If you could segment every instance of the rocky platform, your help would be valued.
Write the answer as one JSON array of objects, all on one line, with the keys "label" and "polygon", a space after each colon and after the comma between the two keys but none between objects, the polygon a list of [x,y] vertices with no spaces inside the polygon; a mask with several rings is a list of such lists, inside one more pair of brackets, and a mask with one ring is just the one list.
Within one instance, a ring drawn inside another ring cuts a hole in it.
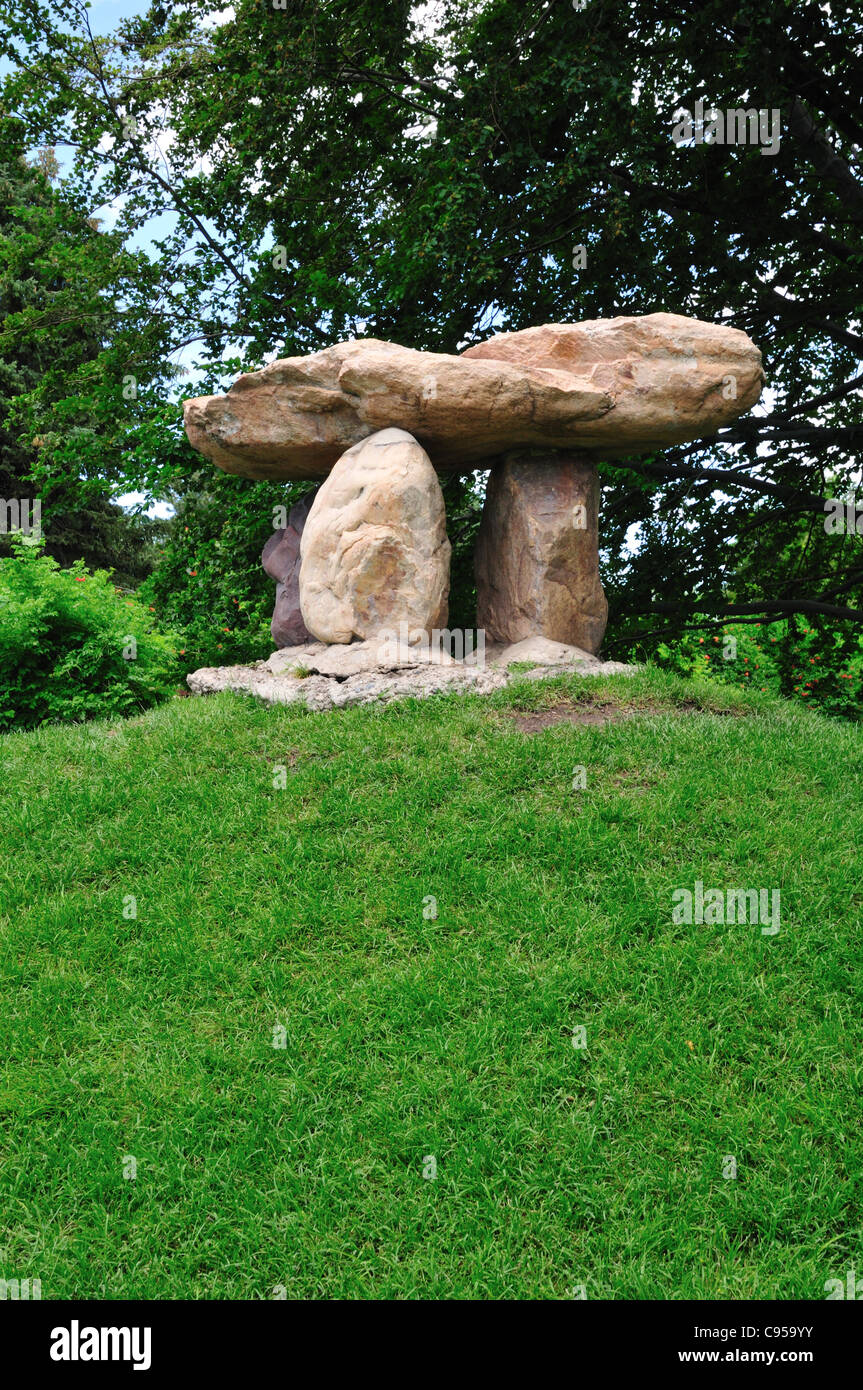
[{"label": "rocky platform", "polygon": [[267,660],[245,665],[200,669],[186,677],[192,694],[205,695],[227,690],[250,694],[272,704],[302,704],[314,711],[462,691],[484,694],[503,688],[516,678],[539,679],[558,674],[601,675],[634,673],[639,667],[603,661],[578,648],[539,637],[530,637],[515,644],[488,646],[483,654],[474,651],[461,662],[446,652],[423,646],[411,647],[402,642],[368,641],[333,645],[313,642],[276,651]]}]

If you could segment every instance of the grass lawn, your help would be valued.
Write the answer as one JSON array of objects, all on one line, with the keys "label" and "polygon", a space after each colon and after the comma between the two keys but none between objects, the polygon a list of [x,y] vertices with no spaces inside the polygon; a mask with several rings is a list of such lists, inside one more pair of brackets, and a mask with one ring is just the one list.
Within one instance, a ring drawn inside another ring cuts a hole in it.
[{"label": "grass lawn", "polygon": [[[42,1298],[268,1299],[280,1285],[290,1298],[568,1298],[582,1285],[589,1299],[824,1298],[824,1280],[863,1270],[861,1127],[863,1048],[860,845],[863,840],[863,731],[769,698],[646,672],[633,679],[525,681],[489,699],[458,696],[315,715],[232,696],[177,701],[137,719],[11,735],[0,740],[2,1016],[0,1277],[42,1279]],[[671,893],[704,886],[781,889],[781,928],[674,924]],[[557,722],[528,733],[514,718],[585,701],[620,707],[610,723]]]}]

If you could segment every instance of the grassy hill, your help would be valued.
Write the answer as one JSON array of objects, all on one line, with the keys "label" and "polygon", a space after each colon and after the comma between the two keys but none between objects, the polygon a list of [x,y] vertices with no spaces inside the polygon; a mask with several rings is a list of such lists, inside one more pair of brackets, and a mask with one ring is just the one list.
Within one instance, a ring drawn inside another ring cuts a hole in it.
[{"label": "grassy hill", "polygon": [[[11,735],[0,740],[2,1017],[0,1277],[42,1278],[42,1297],[270,1298],[278,1285],[291,1297],[568,1298],[581,1285],[589,1298],[824,1298],[824,1281],[863,1264],[861,1233],[861,846],[863,732],[768,698],[645,672],[634,679],[525,681],[490,699],[455,697],[314,715],[231,697],[177,701],[137,719]],[[672,892],[704,886],[781,889],[781,927],[675,924]]]}]

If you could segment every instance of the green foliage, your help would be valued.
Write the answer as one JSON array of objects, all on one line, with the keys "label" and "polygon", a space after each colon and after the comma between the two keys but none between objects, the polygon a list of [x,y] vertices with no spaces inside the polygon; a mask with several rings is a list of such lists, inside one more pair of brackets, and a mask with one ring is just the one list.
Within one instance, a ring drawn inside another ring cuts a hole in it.
[{"label": "green foliage", "polygon": [[[131,411],[138,408],[140,428],[153,410],[152,403],[126,401],[109,366],[122,334],[122,316],[116,299],[141,271],[140,258],[123,252],[122,238],[101,232],[80,201],[52,186],[58,167],[51,149],[42,150],[34,164],[27,164],[21,123],[0,116],[0,498],[40,497],[48,553],[66,567],[80,557],[92,568],[111,566],[123,583],[138,583],[153,565],[153,542],[161,533],[160,522],[128,514],[110,500],[110,482],[124,475],[119,461],[132,446]],[[151,425],[146,431],[148,450],[160,444]],[[9,554],[8,538],[0,535],[0,554]]]},{"label": "green foliage", "polygon": [[137,487],[138,449],[150,436],[167,388],[179,374],[166,356],[171,343],[170,322],[160,310],[162,263],[126,246],[127,227],[106,231],[87,213],[95,194],[67,179],[54,189],[41,169],[26,163],[27,134],[21,121],[4,115],[0,109],[0,467],[34,480],[43,498],[43,513],[73,505],[80,497],[105,498],[107,484]]},{"label": "green foliage", "polygon": [[154,619],[140,602],[118,590],[107,571],[89,572],[80,560],[64,571],[34,537],[16,537],[11,555],[0,558],[0,729],[27,728],[58,721],[83,721],[106,715],[131,715],[168,696],[174,684],[174,645],[171,638],[154,630]]},{"label": "green foliage", "polygon": [[658,644],[656,658],[659,667],[686,676],[697,675],[740,687],[789,698],[831,715],[860,720],[863,716],[863,639],[857,630],[818,618],[807,625],[794,620],[770,623],[734,624],[724,625],[720,634],[690,635],[671,643]]},{"label": "green foliage", "polygon": [[446,512],[447,534],[452,547],[450,570],[449,613],[448,624],[450,629],[473,629],[476,623],[476,589],[474,573],[474,548],[481,517],[484,491],[482,475],[478,473],[462,477],[454,476],[441,480]]},{"label": "green foliage", "polygon": [[170,537],[153,574],[139,590],[142,601],[152,604],[162,624],[182,634],[179,652],[186,673],[203,665],[220,665],[266,658],[274,648],[269,629],[275,600],[275,583],[261,568],[261,552],[276,523],[281,524],[277,508],[288,509],[310,487],[251,481],[203,468],[190,480],[171,524]]}]

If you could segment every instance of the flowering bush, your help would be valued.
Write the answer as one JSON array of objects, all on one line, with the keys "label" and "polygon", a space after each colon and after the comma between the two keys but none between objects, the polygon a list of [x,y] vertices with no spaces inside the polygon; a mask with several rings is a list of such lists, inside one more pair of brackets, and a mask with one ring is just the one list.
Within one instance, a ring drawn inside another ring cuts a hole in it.
[{"label": "flowering bush", "polygon": [[825,713],[857,719],[863,718],[863,637],[836,623],[794,620],[724,625],[719,633],[706,633],[702,636],[691,635],[673,644],[661,644],[656,653],[658,664],[683,674],[703,674],[723,682],[785,696],[822,709]]}]

